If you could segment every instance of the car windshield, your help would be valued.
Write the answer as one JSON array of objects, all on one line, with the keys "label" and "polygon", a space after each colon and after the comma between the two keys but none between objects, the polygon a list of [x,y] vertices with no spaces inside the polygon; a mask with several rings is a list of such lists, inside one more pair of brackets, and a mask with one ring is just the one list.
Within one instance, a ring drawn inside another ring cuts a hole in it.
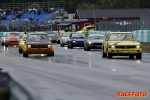
[{"label": "car windshield", "polygon": [[103,36],[89,36],[89,38],[87,39],[92,40],[103,40]]},{"label": "car windshield", "polygon": [[74,39],[84,39],[85,38],[85,34],[79,34],[81,33],[77,34],[73,34],[72,37]]},{"label": "car windshield", "polygon": [[7,36],[19,36],[19,33],[7,33]]},{"label": "car windshield", "polygon": [[64,33],[63,32],[62,37],[69,37],[70,33]]},{"label": "car windshield", "polygon": [[127,34],[123,33],[125,34],[119,33],[121,34],[115,33],[113,34],[111,34],[109,40],[116,41],[123,41],[121,40],[132,41],[136,39],[134,37],[133,34]]},{"label": "car windshield", "polygon": [[28,41],[48,41],[49,40],[47,35],[45,34],[35,34],[33,35],[34,34],[28,36]]}]

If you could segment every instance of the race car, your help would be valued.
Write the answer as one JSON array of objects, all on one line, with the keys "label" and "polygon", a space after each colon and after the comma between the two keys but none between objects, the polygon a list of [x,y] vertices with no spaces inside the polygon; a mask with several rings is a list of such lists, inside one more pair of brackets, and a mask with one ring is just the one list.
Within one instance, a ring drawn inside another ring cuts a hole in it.
[{"label": "race car", "polygon": [[23,57],[28,57],[29,54],[47,54],[47,56],[54,56],[54,48],[50,40],[49,41],[49,36],[45,33],[30,33],[32,34],[28,34],[25,36],[24,37],[20,42],[19,45],[19,53],[22,53],[23,55]]},{"label": "race car", "polygon": [[102,57],[106,57],[111,58],[114,56],[129,56],[129,58],[133,59],[135,55],[136,57],[136,59],[141,59],[142,55],[142,49],[141,45],[139,41],[136,41],[134,34],[131,32],[111,32],[107,34],[104,41],[102,43],[102,51],[103,49]]},{"label": "race car", "polygon": [[18,44],[20,41],[20,36],[19,32],[7,32],[6,35],[5,41],[3,41],[3,45],[5,45],[5,47],[8,47],[8,45],[18,45]]},{"label": "race car", "polygon": [[101,49],[102,43],[104,39],[104,35],[98,34],[93,34],[91,35],[90,35],[85,39],[84,44],[84,50],[89,51],[91,50],[89,49]]},{"label": "race car", "polygon": [[68,42],[67,41],[68,48],[72,48],[71,49],[74,47],[84,47],[84,44],[85,34],[81,33],[78,33],[74,32],[76,33],[71,33],[69,37]]},{"label": "race car", "polygon": [[62,33],[62,36],[60,38],[60,46],[64,47],[62,46],[67,45],[67,42],[71,33],[72,32],[66,32]]},{"label": "race car", "polygon": [[5,32],[2,34],[1,41],[1,45],[4,46],[5,45],[6,35],[7,32]]}]

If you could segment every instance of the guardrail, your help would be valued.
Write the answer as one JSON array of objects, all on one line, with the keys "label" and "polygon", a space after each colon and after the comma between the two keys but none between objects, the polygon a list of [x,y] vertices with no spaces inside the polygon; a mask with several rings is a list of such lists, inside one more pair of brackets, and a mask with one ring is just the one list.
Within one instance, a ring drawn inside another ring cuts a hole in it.
[{"label": "guardrail", "polygon": [[39,98],[34,95],[22,85],[18,82],[13,79],[8,73],[4,73],[0,72],[0,100],[40,100]]}]

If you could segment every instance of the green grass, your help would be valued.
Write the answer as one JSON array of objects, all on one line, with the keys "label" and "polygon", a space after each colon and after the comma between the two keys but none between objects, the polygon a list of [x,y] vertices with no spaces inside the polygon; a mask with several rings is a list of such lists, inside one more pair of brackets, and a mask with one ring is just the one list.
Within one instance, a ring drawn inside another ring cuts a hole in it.
[{"label": "green grass", "polygon": [[141,46],[143,50],[143,52],[150,53],[150,43],[142,42],[141,41]]}]

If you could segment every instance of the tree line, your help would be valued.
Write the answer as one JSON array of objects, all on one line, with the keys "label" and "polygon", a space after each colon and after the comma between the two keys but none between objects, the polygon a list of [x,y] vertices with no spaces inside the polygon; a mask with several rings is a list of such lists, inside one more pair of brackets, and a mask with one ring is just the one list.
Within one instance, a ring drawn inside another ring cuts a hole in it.
[{"label": "tree line", "polygon": [[[56,1],[65,1],[65,10],[69,12],[70,13],[74,13],[76,9],[120,9],[135,8],[150,8],[150,0],[55,0]],[[48,2],[55,1],[53,0],[0,0],[0,4],[5,3],[15,3],[30,2],[46,2],[50,1]]]}]

